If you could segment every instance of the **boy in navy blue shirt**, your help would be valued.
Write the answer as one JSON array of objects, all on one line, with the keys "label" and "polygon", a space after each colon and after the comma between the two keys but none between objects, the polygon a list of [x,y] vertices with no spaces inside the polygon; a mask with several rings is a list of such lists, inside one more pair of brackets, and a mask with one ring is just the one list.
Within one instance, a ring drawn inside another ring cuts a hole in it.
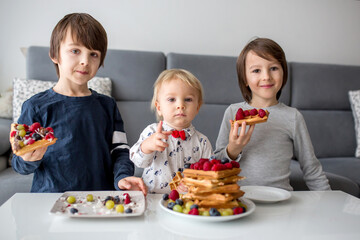
[{"label": "boy in navy blue shirt", "polygon": [[55,27],[52,33],[50,45],[50,58],[54,62],[59,79],[57,83],[53,88],[35,95],[23,104],[19,123],[30,125],[35,122],[39,122],[41,126],[53,128],[58,141],[49,148],[45,147],[19,156],[14,155],[12,162],[13,169],[22,174],[35,173],[31,192],[55,192],[101,190],[141,190],[146,196],[147,190],[141,178],[133,177],[134,171],[134,165],[129,159],[129,148],[124,130],[123,122],[114,99],[98,93],[87,86],[88,81],[94,77],[98,70],[103,64],[107,49],[107,36],[106,32],[100,23],[88,14],[76,13],[66,15]]}]

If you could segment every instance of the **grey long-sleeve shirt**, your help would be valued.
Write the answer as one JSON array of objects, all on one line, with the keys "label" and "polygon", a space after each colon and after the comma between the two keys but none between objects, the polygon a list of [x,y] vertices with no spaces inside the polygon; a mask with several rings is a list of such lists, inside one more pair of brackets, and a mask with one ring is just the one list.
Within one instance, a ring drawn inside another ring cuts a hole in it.
[{"label": "grey long-sleeve shirt", "polygon": [[[255,185],[276,187],[288,190],[294,190],[289,182],[291,159],[297,159],[304,174],[304,179],[310,190],[330,190],[328,180],[322,170],[322,167],[315,155],[309,134],[303,117],[297,109],[289,107],[282,103],[264,109],[268,110],[270,114],[267,122],[256,125],[254,131],[248,144],[244,147],[242,152],[237,159],[242,170],[241,175],[247,178],[241,181],[240,185]],[[230,128],[229,120],[234,118],[238,108],[249,109],[254,108],[245,102],[229,105],[225,112],[216,143],[216,147],[215,154],[217,158],[221,158],[228,157],[226,150],[228,143]]]}]

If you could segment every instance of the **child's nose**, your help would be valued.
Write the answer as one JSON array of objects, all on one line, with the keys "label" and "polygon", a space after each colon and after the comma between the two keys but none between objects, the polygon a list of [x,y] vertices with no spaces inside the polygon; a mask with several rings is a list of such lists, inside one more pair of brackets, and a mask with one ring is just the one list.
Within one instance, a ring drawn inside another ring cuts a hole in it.
[{"label": "child's nose", "polygon": [[178,105],[177,108],[178,109],[184,110],[185,108],[185,106],[181,104],[182,105]]},{"label": "child's nose", "polygon": [[84,55],[81,59],[81,60],[80,64],[84,66],[87,66],[89,62],[89,57],[85,56]]},{"label": "child's nose", "polygon": [[270,72],[268,71],[263,71],[263,79],[266,80],[270,79]]}]

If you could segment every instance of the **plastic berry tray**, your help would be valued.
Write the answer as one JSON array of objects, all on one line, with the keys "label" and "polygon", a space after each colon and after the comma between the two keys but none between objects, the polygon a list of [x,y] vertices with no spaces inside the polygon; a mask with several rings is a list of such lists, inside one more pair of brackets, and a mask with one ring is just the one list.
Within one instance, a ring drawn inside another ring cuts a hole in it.
[{"label": "plastic berry tray", "polygon": [[238,219],[247,216],[251,214],[255,211],[255,203],[250,200],[243,197],[242,196],[241,201],[241,202],[247,206],[247,211],[243,213],[235,215],[225,216],[209,216],[193,215],[181,213],[172,210],[167,208],[167,201],[166,201],[161,198],[159,204],[161,209],[162,209],[168,213],[175,215],[175,216],[189,219],[207,222],[217,222],[228,221]]},{"label": "plastic berry tray", "polygon": [[[86,191],[82,192],[66,192],[61,195],[56,201],[49,213],[59,216],[82,218],[100,218],[123,217],[130,217],[139,216],[143,214],[145,210],[145,199],[143,193],[140,191]],[[116,211],[115,208],[117,204],[115,204],[115,207],[111,209],[107,209],[104,203],[105,198],[109,196],[113,196],[111,197],[119,196],[120,199],[124,206],[124,209],[131,208],[133,212],[129,213],[124,212],[122,213]],[[124,204],[124,193],[128,193],[130,197],[131,201],[129,204]],[[72,196],[76,197],[76,202],[71,204],[67,202],[67,197]],[[88,194],[93,194],[93,201],[89,202],[85,199]],[[70,212],[72,208],[76,208],[78,212],[74,214]]]}]

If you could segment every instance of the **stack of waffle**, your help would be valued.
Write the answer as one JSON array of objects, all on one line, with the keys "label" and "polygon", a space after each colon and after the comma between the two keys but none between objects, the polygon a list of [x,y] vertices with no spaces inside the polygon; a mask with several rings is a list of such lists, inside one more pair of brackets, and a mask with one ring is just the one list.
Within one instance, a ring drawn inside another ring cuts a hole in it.
[{"label": "stack of waffle", "polygon": [[183,171],[184,177],[181,181],[188,187],[188,192],[181,197],[186,201],[192,201],[196,204],[202,209],[217,208],[217,209],[224,208],[230,208],[237,207],[238,205],[237,199],[244,195],[244,192],[240,190],[240,186],[236,183],[240,180],[245,178],[237,175],[241,172],[241,168],[235,168],[218,171],[209,171],[190,169],[188,168]]}]

